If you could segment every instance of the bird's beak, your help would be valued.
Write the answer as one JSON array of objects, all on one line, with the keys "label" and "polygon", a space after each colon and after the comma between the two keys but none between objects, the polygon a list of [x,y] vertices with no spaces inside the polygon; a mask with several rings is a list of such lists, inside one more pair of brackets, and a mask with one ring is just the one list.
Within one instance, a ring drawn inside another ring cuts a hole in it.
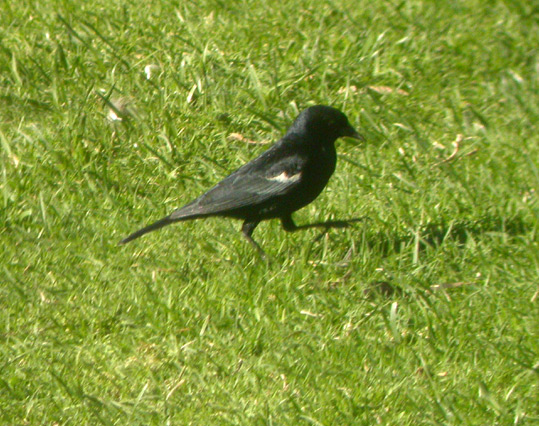
[{"label": "bird's beak", "polygon": [[342,136],[352,138],[361,141],[365,141],[365,138],[351,126],[348,126],[343,132]]}]

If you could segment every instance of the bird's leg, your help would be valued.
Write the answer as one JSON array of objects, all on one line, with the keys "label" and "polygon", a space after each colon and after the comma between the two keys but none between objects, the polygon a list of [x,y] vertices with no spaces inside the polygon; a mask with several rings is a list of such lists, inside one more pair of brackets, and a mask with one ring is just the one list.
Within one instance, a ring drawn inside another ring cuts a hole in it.
[{"label": "bird's leg", "polygon": [[247,221],[247,220],[243,223],[242,228],[242,232],[244,236],[249,242],[258,252],[261,256],[262,258],[266,259],[267,257],[265,252],[264,251],[256,241],[251,236],[253,232],[256,227],[260,222],[261,221]]},{"label": "bird's leg", "polygon": [[363,220],[360,218],[356,218],[345,220],[320,222],[308,224],[300,225],[296,225],[293,220],[291,215],[280,217],[280,219],[283,227],[286,232],[291,232],[304,229],[317,228],[324,228],[327,230],[331,228],[345,228],[350,226],[354,223]]},{"label": "bird's leg", "polygon": [[283,229],[288,232],[292,232],[297,230],[299,229],[297,225],[294,222],[291,215],[287,215],[289,216],[284,216],[280,218]]}]

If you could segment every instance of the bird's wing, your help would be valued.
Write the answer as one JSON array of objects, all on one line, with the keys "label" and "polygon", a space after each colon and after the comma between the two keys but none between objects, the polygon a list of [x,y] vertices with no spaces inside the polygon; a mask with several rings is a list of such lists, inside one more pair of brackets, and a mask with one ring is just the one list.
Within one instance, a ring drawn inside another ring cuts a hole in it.
[{"label": "bird's wing", "polygon": [[177,220],[192,216],[218,214],[244,207],[258,205],[268,200],[288,193],[299,185],[302,179],[302,172],[305,161],[303,157],[296,155],[276,159],[271,155],[258,157],[255,161],[247,164],[221,181],[207,192],[185,206],[173,212],[169,217],[173,220]]}]

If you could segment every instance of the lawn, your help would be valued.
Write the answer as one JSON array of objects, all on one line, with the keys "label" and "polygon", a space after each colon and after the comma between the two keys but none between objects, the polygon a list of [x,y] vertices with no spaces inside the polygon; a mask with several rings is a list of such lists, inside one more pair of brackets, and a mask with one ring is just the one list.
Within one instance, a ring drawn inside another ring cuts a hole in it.
[{"label": "lawn", "polygon": [[[145,1],[2,1],[0,33],[0,425],[530,425],[539,423],[539,129],[539,5],[534,1],[433,1],[303,0],[295,1]],[[239,221],[217,218],[176,224],[120,247],[118,240],[191,200],[279,138],[301,110],[313,104],[330,104],[344,111],[367,140],[359,146],[338,140],[339,163],[330,184],[315,202],[295,214],[297,224],[329,220],[359,219],[350,228],[285,233],[276,220],[262,223],[253,235],[270,256],[264,262],[241,235]]]}]

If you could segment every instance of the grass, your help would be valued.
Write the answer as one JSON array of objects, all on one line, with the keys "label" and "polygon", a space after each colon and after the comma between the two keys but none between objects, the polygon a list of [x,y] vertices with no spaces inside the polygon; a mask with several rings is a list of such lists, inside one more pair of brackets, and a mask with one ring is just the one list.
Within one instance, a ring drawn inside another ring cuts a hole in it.
[{"label": "grass", "polygon": [[[3,3],[0,36],[0,423],[21,425],[280,424],[531,425],[538,421],[539,316],[538,301],[539,264],[538,235],[539,9],[534,1],[457,2],[315,1],[86,2],[62,1]],[[319,229],[286,235],[275,221],[262,224],[254,234],[273,261],[262,263],[241,236],[238,222],[219,218],[179,224],[122,247],[116,245],[122,237],[190,200],[267,147],[230,138],[232,132],[258,142],[276,140],[302,108],[319,102],[340,107],[368,140],[361,148],[338,142],[338,170],[321,198],[295,215],[298,224],[331,219],[362,218],[354,227],[322,233]],[[111,110],[123,120],[109,120]]]}]

